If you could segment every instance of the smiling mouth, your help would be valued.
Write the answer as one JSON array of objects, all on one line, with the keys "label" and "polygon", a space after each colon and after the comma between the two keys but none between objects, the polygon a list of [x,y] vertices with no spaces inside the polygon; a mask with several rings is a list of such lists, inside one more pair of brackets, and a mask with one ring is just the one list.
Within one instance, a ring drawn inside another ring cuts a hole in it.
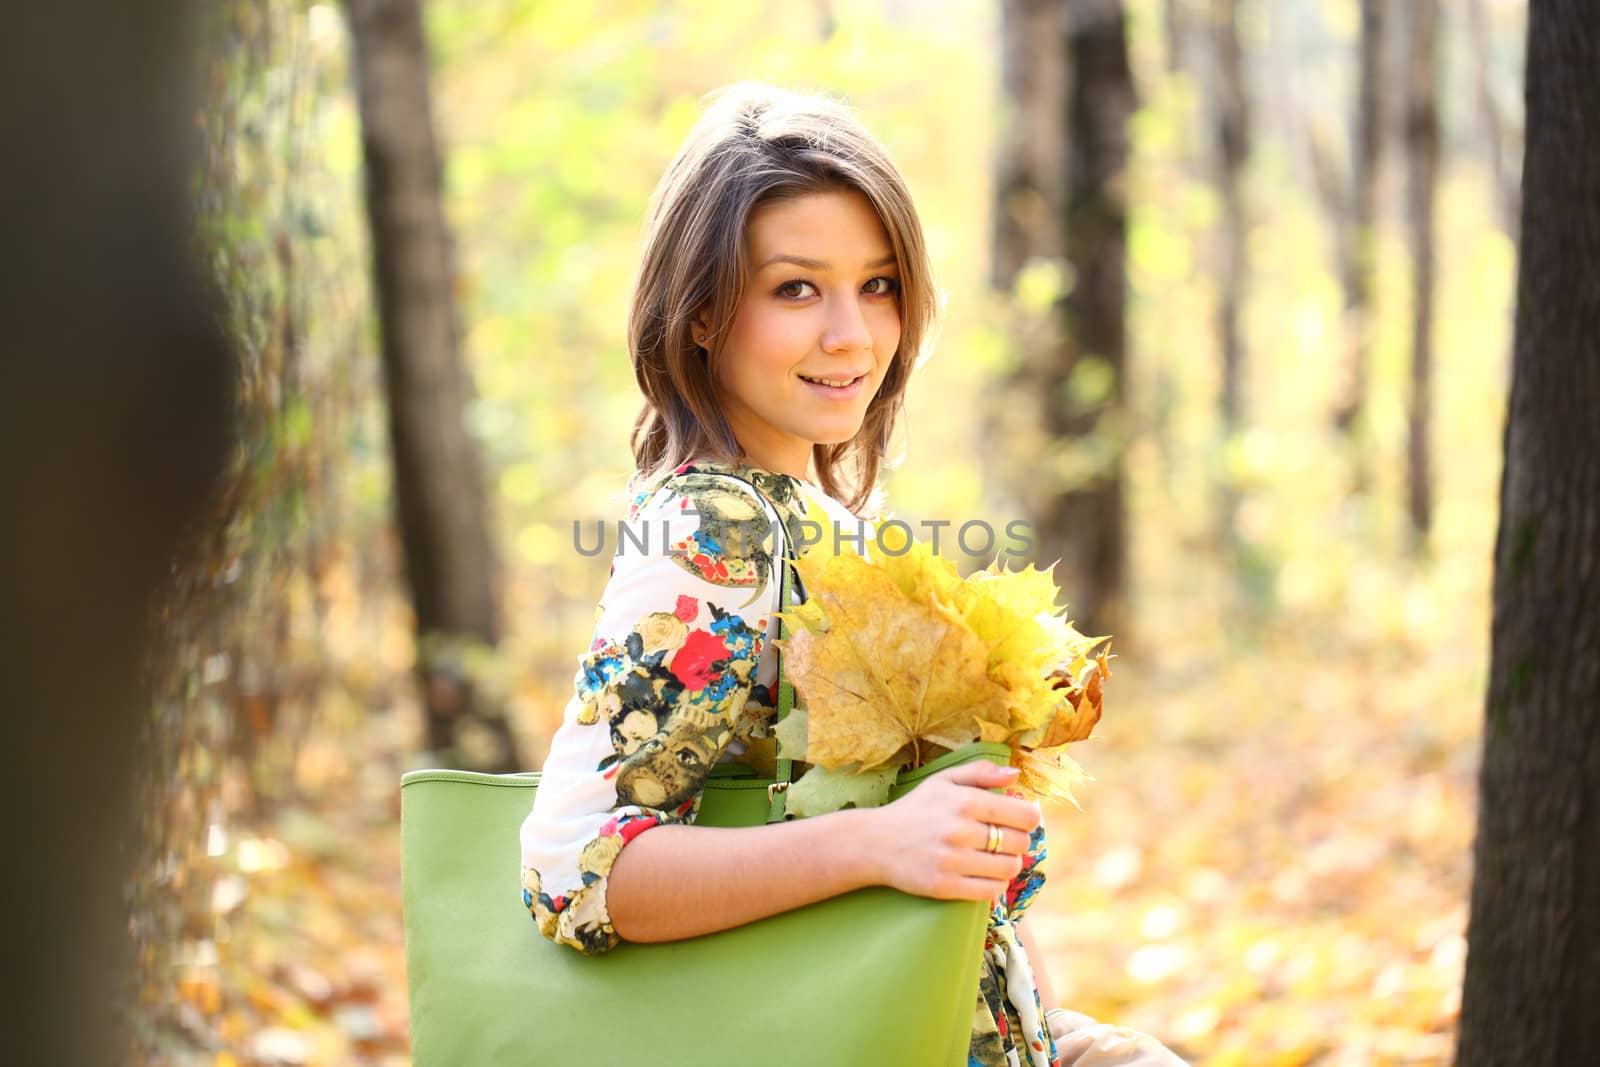
[{"label": "smiling mouth", "polygon": [[833,388],[844,388],[854,384],[866,376],[862,374],[846,378],[827,378],[811,377],[804,375],[799,375],[804,381]]}]

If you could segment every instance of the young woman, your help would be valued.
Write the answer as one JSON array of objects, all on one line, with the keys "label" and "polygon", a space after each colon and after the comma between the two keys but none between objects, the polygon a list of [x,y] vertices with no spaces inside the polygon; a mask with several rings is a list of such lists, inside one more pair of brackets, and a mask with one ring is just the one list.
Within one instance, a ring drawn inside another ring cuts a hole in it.
[{"label": "young woman", "polygon": [[929,337],[937,301],[919,222],[903,180],[882,148],[842,105],[746,82],[721,91],[670,166],[654,195],[630,320],[630,350],[645,402],[632,436],[637,468],[627,520],[644,544],[627,543],[614,559],[595,630],[521,836],[524,900],[543,935],[592,955],[629,941],[669,941],[727,929],[869,885],[887,885],[932,898],[988,900],[992,906],[972,1027],[971,1064],[1043,1067],[1058,1061],[1054,1036],[1089,1020],[1043,1010],[1054,1003],[1048,978],[1029,958],[1023,913],[1043,882],[1044,837],[1036,804],[988,790],[1014,782],[1015,771],[980,761],[941,772],[892,804],[737,830],[693,826],[705,776],[716,761],[739,760],[773,773],[775,697],[774,522],[799,540],[804,520],[851,538],[874,508],[876,482],[909,377]]}]

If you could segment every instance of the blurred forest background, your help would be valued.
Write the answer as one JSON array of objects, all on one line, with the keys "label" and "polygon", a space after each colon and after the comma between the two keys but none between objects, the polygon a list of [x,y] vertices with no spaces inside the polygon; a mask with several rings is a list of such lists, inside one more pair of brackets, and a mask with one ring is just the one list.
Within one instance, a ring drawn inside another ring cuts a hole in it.
[{"label": "blurred forest background", "polygon": [[[221,538],[168,608],[152,729],[159,758],[133,906],[139,977],[128,1011],[144,1063],[233,1064],[408,1063],[398,861],[399,774],[432,763],[537,769],[570,689],[607,566],[574,550],[572,527],[619,516],[637,396],[625,348],[625,313],[648,194],[712,88],[747,77],[842,95],[886,144],[913,187],[948,304],[937,349],[912,380],[903,465],[887,474],[888,499],[900,518],[1033,520],[1083,630],[1116,634],[1115,672],[1097,739],[1079,746],[1085,811],[1051,811],[1049,883],[1030,915],[1065,1006],[1154,1033],[1202,1065],[1447,1063],[1460,1009],[1516,255],[1525,7],[1519,0],[1077,0],[1067,4],[941,0],[800,3],[615,0],[599,9],[533,0],[434,0],[424,8],[428,83],[407,79],[402,3],[214,0],[208,21],[201,204],[209,254],[230,295],[229,327],[243,355],[243,419]],[[429,230],[426,189],[402,175],[435,148],[443,176],[441,225]],[[364,190],[363,123],[380,175]],[[426,338],[401,352],[399,328]]]}]

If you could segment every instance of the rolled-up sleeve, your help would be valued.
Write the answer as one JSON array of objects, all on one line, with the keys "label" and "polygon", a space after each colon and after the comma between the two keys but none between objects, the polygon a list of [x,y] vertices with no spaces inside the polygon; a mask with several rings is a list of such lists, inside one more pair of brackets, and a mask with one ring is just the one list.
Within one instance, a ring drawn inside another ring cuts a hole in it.
[{"label": "rolled-up sleeve", "polygon": [[765,691],[751,701],[771,632],[775,635],[772,513],[736,479],[701,473],[672,476],[626,523],[602,598],[591,647],[580,659],[571,700],[550,746],[533,808],[521,827],[522,898],[543,936],[593,955],[618,944],[606,904],[607,879],[618,855],[639,834],[658,825],[694,823],[707,774],[752,714],[772,704]]}]

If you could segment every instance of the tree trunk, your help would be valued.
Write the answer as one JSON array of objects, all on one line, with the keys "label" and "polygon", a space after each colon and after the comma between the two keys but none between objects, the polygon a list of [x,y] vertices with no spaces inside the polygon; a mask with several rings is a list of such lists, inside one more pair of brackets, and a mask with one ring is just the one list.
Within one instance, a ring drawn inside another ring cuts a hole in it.
[{"label": "tree trunk", "polygon": [[362,128],[376,292],[380,320],[399,526],[416,618],[419,681],[425,698],[429,755],[450,765],[500,771],[516,769],[517,757],[505,713],[474,674],[485,646],[492,649],[499,637],[494,587],[495,569],[480,456],[462,421],[471,386],[459,355],[451,242],[441,203],[440,161],[434,138],[426,49],[418,0],[348,0]]},{"label": "tree trunk", "polygon": [[1243,58],[1236,26],[1237,0],[1212,0],[1212,27],[1217,65],[1216,136],[1218,186],[1222,202],[1222,266],[1219,279],[1218,336],[1222,362],[1220,411],[1225,431],[1230,434],[1239,427],[1242,413],[1241,386],[1243,351],[1239,322],[1246,272],[1246,221],[1240,180],[1249,150],[1249,115],[1243,68]]},{"label": "tree trunk", "polygon": [[1503,225],[1515,241],[1521,194],[1514,152],[1507,146],[1515,143],[1516,134],[1494,87],[1490,34],[1484,0],[1467,0],[1468,37],[1472,51],[1472,65],[1475,69],[1479,116],[1483,123],[1488,153],[1487,163]]},{"label": "tree trunk", "polygon": [[[229,315],[201,249],[195,181],[202,157],[195,115],[215,105],[200,77],[204,21],[217,5],[161,0],[146,4],[105,3],[42,5],[14,22],[12,51],[31,58],[10,67],[0,112],[16,146],[4,160],[0,304],[6,344],[0,363],[0,709],[12,747],[2,795],[16,875],[6,888],[6,969],[16,984],[6,998],[8,1058],[16,1064],[121,1065],[130,1060],[128,1022],[161,1012],[143,994],[169,988],[166,972],[143,971],[146,922],[129,908],[130,877],[154,851],[138,839],[149,828],[159,693],[151,679],[182,652],[172,646],[161,612],[184,603],[178,586],[219,587],[215,528],[237,452],[238,359],[223,327]],[[168,882],[163,902],[181,895],[182,883]]]},{"label": "tree trunk", "polygon": [[1433,490],[1429,438],[1432,402],[1432,328],[1435,282],[1434,204],[1440,157],[1439,119],[1436,93],[1438,0],[1415,0],[1411,7],[1409,83],[1406,134],[1409,169],[1409,215],[1413,276],[1413,314],[1411,391],[1408,408],[1408,507],[1413,543],[1425,548],[1431,527]]},{"label": "tree trunk", "polygon": [[[1373,320],[1371,304],[1374,265],[1378,183],[1383,144],[1382,69],[1386,31],[1385,0],[1362,0],[1355,132],[1349,203],[1349,233],[1344,245],[1347,251],[1342,267],[1345,302],[1346,354],[1334,410],[1334,420],[1339,429],[1354,437],[1366,399]],[[1358,453],[1356,482],[1359,488],[1368,482],[1365,456]]]},{"label": "tree trunk", "polygon": [[1183,68],[1184,28],[1184,18],[1180,0],[1163,0],[1163,23],[1166,48],[1166,69],[1169,74],[1175,74]]},{"label": "tree trunk", "polygon": [[1070,100],[1067,118],[1067,185],[1063,225],[1066,257],[1075,280],[1063,303],[1063,341],[1048,353],[1043,391],[1046,433],[1075,460],[1071,481],[1054,487],[1040,509],[1036,531],[1044,559],[1062,559],[1064,584],[1075,617],[1085,633],[1121,633],[1126,625],[1127,539],[1122,462],[1128,430],[1124,402],[1126,346],[1126,286],[1128,122],[1137,105],[1128,56],[1125,14],[1120,0],[1079,0],[1067,6]]},{"label": "tree trunk", "polygon": [[1058,257],[1062,254],[1059,221],[1064,171],[1062,121],[1069,97],[1066,80],[1063,5],[1057,0],[1004,0],[1001,13],[1001,60],[1002,92],[1010,117],[1002,133],[997,168],[992,277],[995,288],[1008,289],[1029,259]]},{"label": "tree trunk", "polygon": [[1461,1067],[1537,1066],[1592,1062],[1600,1045],[1600,754],[1600,420],[1594,412],[1600,388],[1600,115],[1600,21],[1593,1],[1533,0],[1530,11],[1526,89],[1527,127],[1517,313],[1495,566],[1491,664],[1479,797],[1474,879],[1457,1064]]},{"label": "tree trunk", "polygon": [[1076,623],[1087,632],[1121,632],[1127,564],[1121,457],[1126,429],[1121,407],[1125,340],[1127,123],[1135,107],[1122,10],[1118,0],[1007,0],[1002,6],[1002,79],[1012,116],[998,162],[993,278],[996,288],[1008,289],[1028,261],[1065,261],[1067,282],[1044,329],[1017,334],[1022,360],[1003,392],[993,424],[1004,424],[1004,433],[988,432],[1001,457],[1022,441],[1022,454],[999,465],[1017,465],[1028,476],[1013,487],[1032,519],[1038,561],[1062,561],[1057,573]]},{"label": "tree trunk", "polygon": [[[1065,197],[1064,140],[1068,99],[1065,6],[1058,0],[1005,0],[1001,7],[1000,36],[1001,97],[1005,115],[998,138],[991,273],[994,288],[1009,292],[1027,265],[1064,262],[1060,225]],[[1019,307],[1008,332],[1018,357],[1015,369],[991,387],[985,399],[982,434],[995,471],[986,491],[1013,513],[1034,514],[1041,455],[1047,450],[1040,394],[1044,384],[1042,367],[1049,361],[1042,353],[1059,343],[1054,315],[1039,315]]]},{"label": "tree trunk", "polygon": [[[1221,361],[1220,419],[1224,440],[1231,439],[1241,426],[1244,347],[1239,323],[1247,271],[1247,228],[1241,176],[1249,151],[1249,115],[1243,56],[1237,31],[1237,0],[1211,0],[1211,28],[1216,64],[1215,94],[1216,178],[1222,205],[1221,230],[1221,262],[1218,280],[1217,337]],[[1234,528],[1239,496],[1231,478],[1224,476],[1220,487],[1217,520],[1221,543],[1232,553],[1237,544]]]}]

